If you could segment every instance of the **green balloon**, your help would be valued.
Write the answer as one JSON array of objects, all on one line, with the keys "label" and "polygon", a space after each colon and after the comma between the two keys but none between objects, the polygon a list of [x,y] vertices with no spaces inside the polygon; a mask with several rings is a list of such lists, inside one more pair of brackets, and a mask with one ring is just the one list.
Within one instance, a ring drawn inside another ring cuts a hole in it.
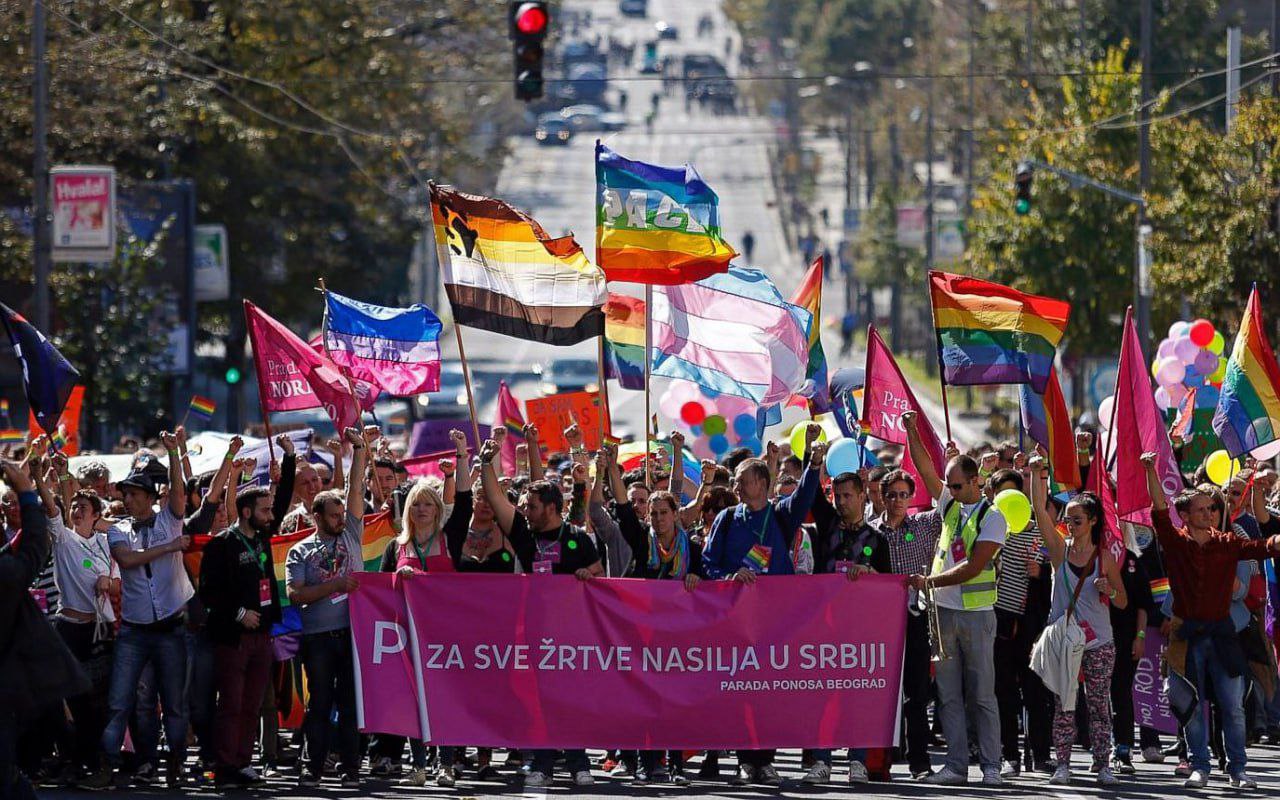
[{"label": "green balloon", "polygon": [[997,494],[993,503],[1005,518],[1010,533],[1021,533],[1030,522],[1032,513],[1029,501],[1024,493],[1014,489],[1007,489]]},{"label": "green balloon", "polygon": [[702,426],[704,432],[709,436],[720,435],[725,433],[727,429],[727,423],[723,416],[717,414],[709,416],[705,418]]}]

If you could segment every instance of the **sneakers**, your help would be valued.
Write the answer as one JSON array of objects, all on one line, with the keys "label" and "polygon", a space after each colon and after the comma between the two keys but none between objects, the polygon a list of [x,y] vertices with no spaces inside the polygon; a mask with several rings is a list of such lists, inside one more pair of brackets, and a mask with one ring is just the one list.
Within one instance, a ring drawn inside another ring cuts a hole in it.
[{"label": "sneakers", "polygon": [[320,780],[319,776],[308,771],[304,771],[299,778],[297,786],[301,789],[317,788],[320,784]]},{"label": "sneakers", "polygon": [[620,761],[607,773],[612,777],[624,777],[634,772],[625,762]]},{"label": "sneakers", "polygon": [[994,767],[982,768],[982,774],[981,785],[991,787],[1005,786],[1005,781],[997,768]]},{"label": "sneakers", "polygon": [[479,768],[475,776],[475,780],[485,782],[499,780],[499,773],[496,767],[491,764],[485,764]]},{"label": "sneakers", "polygon": [[132,778],[134,783],[141,786],[152,786],[157,779],[156,770],[153,764],[147,762],[140,765],[134,772]]},{"label": "sneakers", "polygon": [[922,769],[915,769],[911,770],[911,776],[913,780],[922,781],[930,777],[935,774],[931,767],[927,767]]},{"label": "sneakers", "polygon": [[436,778],[436,785],[442,787],[453,787],[456,783],[456,775],[453,766],[443,766],[438,772]]},{"label": "sneakers", "polygon": [[1208,783],[1208,775],[1206,771],[1197,769],[1192,771],[1183,783],[1184,788],[1205,788]]},{"label": "sneakers", "polygon": [[866,766],[862,762],[856,761],[850,761],[848,781],[851,784],[863,784],[869,782],[869,776]]},{"label": "sneakers", "polygon": [[1115,754],[1111,760],[1111,770],[1116,773],[1131,775],[1136,773],[1136,769],[1133,765],[1130,758],[1127,754]]},{"label": "sneakers", "polygon": [[419,787],[427,785],[427,773],[425,769],[416,767],[411,769],[407,776],[403,781],[403,785]]},{"label": "sneakers", "polygon": [[1110,767],[1103,767],[1097,774],[1096,779],[1099,785],[1112,786],[1119,784],[1119,780],[1115,775]]},{"label": "sneakers", "polygon": [[1246,789],[1256,789],[1258,786],[1256,780],[1243,771],[1230,775],[1229,782],[1233,788]]},{"label": "sneakers", "polygon": [[669,781],[672,785],[679,787],[688,787],[691,783],[690,779],[685,775],[682,769],[678,768],[673,768],[670,770]]},{"label": "sneakers", "polygon": [[755,783],[767,786],[776,787],[781,785],[782,781],[781,777],[773,765],[767,764],[757,769]]},{"label": "sneakers", "polygon": [[640,787],[649,785],[649,778],[648,771],[642,766],[637,768],[634,776],[631,782],[632,786]]},{"label": "sneakers", "polygon": [[1153,746],[1143,747],[1141,754],[1142,758],[1145,763],[1154,763],[1156,764],[1163,763],[1165,759],[1165,755],[1159,747]]},{"label": "sneakers", "polygon": [[359,789],[361,785],[361,782],[359,774],[355,772],[344,773],[341,779],[340,784],[342,788],[351,789]]},{"label": "sneakers", "polygon": [[595,782],[594,778],[589,770],[582,770],[574,773],[573,780],[575,785],[581,787],[593,786]]},{"label": "sneakers", "polygon": [[756,777],[756,772],[754,768],[748,765],[739,765],[735,774],[729,780],[729,784],[735,786],[744,786],[753,783]]},{"label": "sneakers", "polygon": [[1061,764],[1055,770],[1049,781],[1050,785],[1068,785],[1071,781],[1071,771],[1069,766],[1065,764]]},{"label": "sneakers", "polygon": [[801,784],[809,786],[823,784],[829,782],[831,778],[831,769],[829,765],[822,761],[816,761],[800,779]]},{"label": "sneakers", "polygon": [[944,766],[942,769],[923,779],[923,782],[932,785],[965,785],[968,781],[968,776],[957,772],[948,767]]},{"label": "sneakers", "polygon": [[531,771],[525,776],[524,783],[525,788],[542,788],[550,785],[551,781],[550,777],[539,771]]},{"label": "sneakers", "polygon": [[80,778],[76,783],[76,787],[87,790],[95,790],[104,789],[112,786],[114,779],[114,772],[110,765],[103,763],[98,769],[91,773]]},{"label": "sneakers", "polygon": [[392,773],[392,760],[388,757],[381,757],[374,762],[370,770],[371,775],[375,777],[389,777]]},{"label": "sneakers", "polygon": [[180,788],[187,782],[187,778],[184,761],[181,757],[171,756],[166,761],[166,784],[168,788]]},{"label": "sneakers", "polygon": [[1174,777],[1186,778],[1192,776],[1192,768],[1188,760],[1182,759],[1174,769]]},{"label": "sneakers", "polygon": [[1000,771],[1001,778],[1011,778],[1018,777],[1021,772],[1021,766],[1019,762],[1007,760],[1002,763]]},{"label": "sneakers", "polygon": [[264,763],[261,775],[265,779],[280,777],[282,774],[277,764],[273,762]]}]

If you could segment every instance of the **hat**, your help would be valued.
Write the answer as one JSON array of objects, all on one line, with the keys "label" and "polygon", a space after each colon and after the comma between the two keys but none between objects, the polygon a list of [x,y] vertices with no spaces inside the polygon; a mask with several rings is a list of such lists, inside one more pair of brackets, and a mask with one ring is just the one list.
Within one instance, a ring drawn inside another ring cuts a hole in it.
[{"label": "hat", "polygon": [[117,483],[117,488],[123,491],[128,488],[133,488],[140,489],[154,495],[158,495],[158,490],[152,477],[144,471],[135,471],[130,473],[127,477]]}]

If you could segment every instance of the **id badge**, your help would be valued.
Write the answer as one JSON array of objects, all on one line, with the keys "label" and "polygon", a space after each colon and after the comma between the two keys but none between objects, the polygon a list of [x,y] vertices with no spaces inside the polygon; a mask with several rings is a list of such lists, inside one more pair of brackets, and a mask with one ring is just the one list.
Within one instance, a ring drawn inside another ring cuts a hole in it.
[{"label": "id badge", "polygon": [[742,566],[760,574],[767,573],[771,559],[772,548],[758,543],[753,545],[743,559]]},{"label": "id badge", "polygon": [[539,552],[540,558],[552,564],[558,564],[561,559],[561,544],[558,540],[550,547]]},{"label": "id badge", "polygon": [[1091,625],[1086,620],[1078,619],[1078,623],[1082,629],[1085,635],[1085,641],[1086,645],[1093,642],[1097,637]]},{"label": "id badge", "polygon": [[348,597],[347,593],[335,593],[329,597],[331,604],[343,603],[347,601]]},{"label": "id badge", "polygon": [[963,539],[957,539],[952,542],[951,549],[951,556],[954,563],[958,563],[967,559],[967,554]]},{"label": "id badge", "polygon": [[538,560],[533,562],[533,572],[536,574],[552,574],[553,562],[549,560]]},{"label": "id badge", "polygon": [[261,578],[259,584],[260,606],[266,607],[271,605],[271,583],[269,579],[265,578]]},{"label": "id badge", "polygon": [[850,560],[837,560],[834,565],[836,573],[842,574],[846,574],[851,571],[854,565],[854,562]]},{"label": "id badge", "polygon": [[31,595],[35,600],[39,608],[42,613],[48,613],[48,602],[46,589],[33,588],[29,590]]}]

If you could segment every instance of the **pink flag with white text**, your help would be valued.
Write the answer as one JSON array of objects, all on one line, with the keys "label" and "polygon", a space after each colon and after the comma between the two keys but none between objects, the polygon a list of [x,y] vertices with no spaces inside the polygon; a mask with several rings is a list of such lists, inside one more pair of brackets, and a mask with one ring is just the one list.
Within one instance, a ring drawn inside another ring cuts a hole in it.
[{"label": "pink flag with white text", "polygon": [[[398,577],[391,573],[361,573],[358,578],[360,587],[346,596],[351,623],[355,670],[358,725],[362,731],[384,733],[422,739],[429,738],[424,707],[418,700],[422,695],[414,664],[411,625],[403,594],[397,585]],[[396,698],[389,702],[384,698]]]},{"label": "pink flag with white text", "polygon": [[[1144,466],[1139,459],[1144,452],[1155,452],[1157,473],[1166,496],[1170,499],[1183,489],[1183,482],[1161,414],[1156,404],[1139,339],[1130,312],[1126,316],[1115,393],[1115,421],[1108,435],[1115,438],[1116,510],[1122,520],[1151,526],[1150,510],[1152,501],[1147,488]],[[1182,523],[1170,501],[1168,514],[1176,527]]]}]

